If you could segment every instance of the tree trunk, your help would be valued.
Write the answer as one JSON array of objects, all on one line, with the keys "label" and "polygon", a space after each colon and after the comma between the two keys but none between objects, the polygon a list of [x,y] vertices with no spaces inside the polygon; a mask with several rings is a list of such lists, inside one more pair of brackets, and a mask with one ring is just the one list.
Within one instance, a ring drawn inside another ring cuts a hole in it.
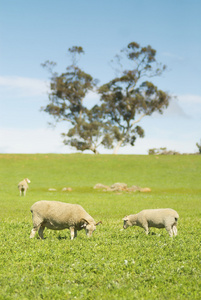
[{"label": "tree trunk", "polygon": [[96,149],[93,150],[94,154],[99,154],[98,150]]},{"label": "tree trunk", "polygon": [[114,155],[118,154],[119,149],[123,142],[123,140],[119,141],[114,149],[113,154],[116,154]]},{"label": "tree trunk", "polygon": [[91,145],[90,150],[95,154],[99,154],[98,150],[94,147],[92,146]]}]

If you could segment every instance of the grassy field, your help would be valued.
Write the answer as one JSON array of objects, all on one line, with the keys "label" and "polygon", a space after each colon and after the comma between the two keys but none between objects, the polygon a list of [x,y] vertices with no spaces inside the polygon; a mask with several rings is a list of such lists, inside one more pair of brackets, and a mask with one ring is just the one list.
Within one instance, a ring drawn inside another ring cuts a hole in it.
[{"label": "grassy field", "polygon": [[[86,155],[80,154],[64,155],[42,154],[30,155],[13,155],[2,154],[0,160],[0,299],[138,299],[201,299],[201,252],[200,248],[201,236],[201,156],[197,155],[185,156],[162,156]],[[71,242],[69,230],[59,231],[44,230],[44,241],[37,238],[29,239],[32,224],[30,208],[33,203],[42,199],[81,204],[96,221],[102,220],[103,224],[98,226],[91,239],[87,239],[84,231],[78,232],[78,237]],[[171,207],[179,212],[178,237],[170,238],[165,230],[151,229],[151,234],[147,237],[142,228],[134,227],[122,230],[123,223],[122,219],[126,214],[136,213],[145,208]],[[107,192],[93,189],[94,185],[98,183],[110,185],[116,182],[123,182],[131,186],[151,187],[152,193],[123,193]],[[26,177],[31,180],[26,197],[20,197],[17,187],[18,182]],[[73,192],[62,192],[62,187],[71,187]],[[57,192],[49,192],[48,188],[56,188]]]}]

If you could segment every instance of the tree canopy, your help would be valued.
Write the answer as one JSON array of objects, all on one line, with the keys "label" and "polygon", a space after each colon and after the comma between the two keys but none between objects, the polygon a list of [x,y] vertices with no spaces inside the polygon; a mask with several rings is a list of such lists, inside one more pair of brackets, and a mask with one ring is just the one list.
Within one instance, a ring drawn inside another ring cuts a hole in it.
[{"label": "tree canopy", "polygon": [[[99,93],[101,97],[102,104],[105,115],[113,126],[110,129],[110,133],[117,145],[114,152],[117,153],[120,146],[123,146],[129,143],[133,146],[137,136],[144,137],[144,130],[136,124],[145,116],[151,115],[155,111],[162,113],[169,103],[170,97],[167,93],[157,88],[154,84],[147,80],[143,81],[144,77],[148,78],[161,75],[166,68],[166,66],[162,66],[155,61],[156,50],[152,49],[151,46],[141,47],[136,43],[130,43],[127,48],[122,50],[122,52],[131,63],[132,68],[128,70],[123,70],[121,76],[115,78],[109,82],[103,85],[99,89]],[[118,56],[118,64],[122,58]]]},{"label": "tree canopy", "polygon": [[[65,72],[59,75],[53,72],[53,68],[57,65],[53,62],[47,61],[43,64],[51,74],[51,81],[49,97],[49,104],[42,110],[53,116],[56,121],[67,121],[70,125],[70,129],[63,133],[64,139],[64,144],[70,145],[80,151],[89,150],[98,153],[97,148],[101,145],[107,148],[115,148],[114,153],[118,152],[119,147],[129,144],[133,146],[137,137],[144,137],[144,132],[143,128],[137,125],[143,117],[149,116],[156,111],[162,113],[169,103],[170,97],[168,93],[159,89],[149,79],[156,76],[160,76],[167,67],[156,62],[156,51],[151,46],[143,47],[133,41],[126,48],[121,51],[121,55],[116,56],[116,65],[122,67],[117,77],[99,87],[97,85],[97,81],[89,74],[80,69],[77,64],[79,56],[85,52],[82,47],[74,46],[68,50],[72,57],[72,64],[66,68]],[[100,95],[100,104],[96,103],[91,109],[84,101],[88,92],[94,90]],[[128,69],[123,68],[124,64],[128,64]]]}]

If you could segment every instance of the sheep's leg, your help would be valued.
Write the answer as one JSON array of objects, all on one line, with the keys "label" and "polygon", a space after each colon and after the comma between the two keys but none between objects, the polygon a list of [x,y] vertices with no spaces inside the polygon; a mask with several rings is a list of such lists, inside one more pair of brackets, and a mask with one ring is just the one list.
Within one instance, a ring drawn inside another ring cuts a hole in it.
[{"label": "sheep's leg", "polygon": [[150,234],[149,233],[149,230],[148,225],[144,225],[143,227],[145,231],[146,235]]},{"label": "sheep's leg", "polygon": [[74,230],[74,227],[70,227],[70,230],[71,240],[75,239],[73,238],[77,236],[77,232],[78,231]]},{"label": "sheep's leg", "polygon": [[150,234],[149,233],[149,229],[148,228],[146,229],[145,230],[146,235]]},{"label": "sheep's leg", "polygon": [[38,231],[39,237],[42,239],[44,239],[43,234],[43,230],[44,232],[45,227],[41,226],[40,227]]},{"label": "sheep's leg", "polygon": [[32,230],[31,231],[30,238],[34,238],[34,237],[38,230],[39,237],[42,239],[44,239],[43,236],[43,232],[45,228],[46,227],[41,226],[41,224],[37,225],[39,226],[34,226]]},{"label": "sheep's leg", "polygon": [[20,197],[22,194],[21,189],[20,191]]},{"label": "sheep's leg", "polygon": [[172,229],[175,236],[177,235],[177,229],[176,225],[173,225]]},{"label": "sheep's leg", "polygon": [[26,190],[24,190],[24,196],[26,196]]},{"label": "sheep's leg", "polygon": [[168,227],[165,227],[170,237],[173,237],[173,231],[171,227],[170,226],[166,226]]},{"label": "sheep's leg", "polygon": [[39,229],[34,227],[31,231],[30,238],[34,238],[35,235],[38,230]]}]

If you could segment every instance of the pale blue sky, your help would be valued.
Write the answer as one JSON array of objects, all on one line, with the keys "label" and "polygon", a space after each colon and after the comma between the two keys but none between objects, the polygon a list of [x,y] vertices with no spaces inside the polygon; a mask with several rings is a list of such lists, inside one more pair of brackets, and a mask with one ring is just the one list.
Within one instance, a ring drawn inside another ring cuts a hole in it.
[{"label": "pale blue sky", "polygon": [[[72,1],[64,0],[37,0],[33,1],[17,0],[1,0],[0,5],[0,148],[0,153],[44,153],[48,152],[63,153],[74,152],[70,148],[63,146],[60,134],[65,128],[66,124],[60,124],[54,129],[48,127],[49,116],[39,111],[41,106],[48,104],[47,90],[49,74],[40,65],[47,59],[57,62],[57,71],[62,72],[71,62],[66,50],[74,45],[83,46],[85,54],[80,61],[80,66],[87,72],[99,80],[102,84],[112,79],[115,74],[109,63],[112,58],[129,43],[134,41],[143,46],[150,45],[157,50],[157,59],[168,66],[168,70],[159,78],[155,78],[154,82],[160,88],[172,94],[177,96],[177,100],[173,100],[168,110],[161,116],[154,114],[153,116],[142,119],[141,124],[145,131],[145,138],[137,140],[135,147],[124,147],[118,153],[146,154],[151,147],[164,147],[182,152],[194,152],[198,150],[195,144],[201,140],[201,17],[201,0],[171,0],[167,1],[159,0],[152,1],[146,0],[114,0],[107,1],[83,0]],[[97,97],[91,93],[88,100],[94,103]],[[100,149],[102,153],[112,153],[112,151]]]}]

